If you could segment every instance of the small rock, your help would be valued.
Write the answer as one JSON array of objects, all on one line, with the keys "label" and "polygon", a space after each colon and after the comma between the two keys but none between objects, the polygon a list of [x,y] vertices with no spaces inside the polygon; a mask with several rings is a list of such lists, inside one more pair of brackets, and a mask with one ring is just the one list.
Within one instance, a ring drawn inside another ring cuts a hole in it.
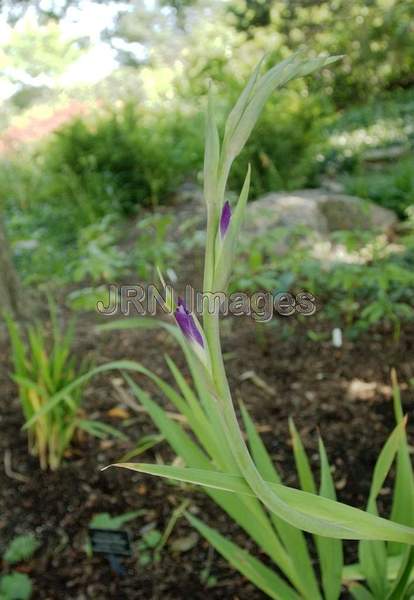
[{"label": "small rock", "polygon": [[170,543],[170,547],[173,552],[177,552],[181,553],[186,552],[190,550],[198,543],[199,537],[196,532],[191,532],[188,536],[177,538]]}]

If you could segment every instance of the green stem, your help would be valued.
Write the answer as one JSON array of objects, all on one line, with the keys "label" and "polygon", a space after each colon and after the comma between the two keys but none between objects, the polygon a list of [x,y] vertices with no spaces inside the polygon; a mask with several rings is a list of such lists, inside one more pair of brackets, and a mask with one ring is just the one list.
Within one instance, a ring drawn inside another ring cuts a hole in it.
[{"label": "green stem", "polygon": [[[221,412],[224,431],[228,438],[229,445],[241,472],[255,494],[269,510],[292,525],[305,531],[310,531],[308,519],[306,515],[289,507],[266,483],[261,476],[250,454],[242,434],[235,411],[225,370],[221,348],[219,324],[219,314],[211,314],[207,310],[203,316],[204,330],[208,344],[211,366],[212,386]],[[217,219],[208,218],[208,222],[205,261],[205,282],[204,293],[214,291],[214,245],[217,229]],[[329,535],[329,524],[323,519],[314,518],[311,533]],[[218,189],[224,190],[225,180],[223,176],[219,182]]]},{"label": "green stem", "polygon": [[213,288],[215,264],[215,247],[216,237],[221,210],[224,203],[224,197],[229,171],[232,163],[227,161],[219,170],[216,194],[216,201],[213,206],[207,206],[207,229],[204,268],[203,292],[214,292]]},{"label": "green stem", "polygon": [[210,211],[209,209],[207,219],[207,229],[206,246],[204,266],[204,272],[203,291],[212,291],[212,286],[214,271],[215,249],[215,236],[214,232],[217,227],[217,222],[216,211]]},{"label": "green stem", "polygon": [[[244,477],[258,498],[266,505],[268,509],[294,526],[305,530],[309,530],[308,518],[302,513],[294,511],[271,490],[261,476],[256,467],[245,442],[236,416],[224,367],[219,334],[219,320],[218,315],[206,314],[204,320],[206,336],[209,344],[213,384],[217,394],[217,399],[220,404],[226,434],[235,459]],[[320,526],[328,532],[328,525],[323,520],[319,520]]]},{"label": "green stem", "polygon": [[[237,419],[225,370],[221,348],[219,324],[219,314],[211,314],[206,310],[203,319],[204,331],[207,341],[211,364],[211,382],[220,410],[224,432],[227,437],[234,458],[242,474],[259,500],[272,512],[292,525],[305,531],[309,531],[309,520],[303,513],[291,509],[265,482],[258,471],[245,442]],[[207,230],[205,254],[203,292],[207,293],[221,290],[215,290],[216,282],[215,245],[219,222],[219,215],[224,202],[224,196],[233,157],[221,159],[216,190],[216,200],[213,205],[207,206]],[[310,532],[329,535],[329,524],[322,519],[314,519],[313,523],[317,530]],[[222,150],[222,157],[227,156]]]}]

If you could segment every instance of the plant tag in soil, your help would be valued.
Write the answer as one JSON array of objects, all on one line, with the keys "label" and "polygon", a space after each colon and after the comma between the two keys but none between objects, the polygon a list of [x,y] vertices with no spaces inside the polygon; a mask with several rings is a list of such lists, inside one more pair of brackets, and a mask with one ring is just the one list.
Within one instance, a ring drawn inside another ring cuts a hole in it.
[{"label": "plant tag in soil", "polygon": [[131,544],[128,532],[123,530],[107,529],[94,528],[90,527],[89,532],[90,540],[93,553],[98,554],[96,553],[117,556],[131,556],[132,554]]}]

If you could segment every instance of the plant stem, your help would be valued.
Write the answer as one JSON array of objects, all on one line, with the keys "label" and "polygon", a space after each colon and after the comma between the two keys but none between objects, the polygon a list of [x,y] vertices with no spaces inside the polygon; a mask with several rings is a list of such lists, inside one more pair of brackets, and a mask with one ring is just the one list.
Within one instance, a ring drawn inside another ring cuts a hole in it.
[{"label": "plant stem", "polygon": [[[307,517],[302,513],[292,509],[271,490],[261,476],[251,456],[243,437],[234,407],[223,361],[220,338],[219,319],[219,313],[211,313],[207,310],[203,316],[204,330],[208,344],[208,348],[211,364],[211,382],[220,410],[224,432],[227,436],[229,444],[235,460],[247,482],[255,494],[269,510],[295,527],[309,531],[309,525]],[[214,292],[214,247],[217,230],[217,219],[212,219],[210,214],[208,219],[206,248],[205,253],[205,282],[204,293]],[[310,532],[320,534],[324,530],[329,535],[329,525],[322,519],[316,519],[317,531]],[[224,193],[225,180],[221,176],[218,188]]]}]

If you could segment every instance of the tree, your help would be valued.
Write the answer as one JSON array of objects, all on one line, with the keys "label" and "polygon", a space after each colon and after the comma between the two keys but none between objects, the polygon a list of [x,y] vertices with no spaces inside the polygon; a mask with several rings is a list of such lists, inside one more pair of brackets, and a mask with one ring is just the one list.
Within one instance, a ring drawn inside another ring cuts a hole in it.
[{"label": "tree", "polygon": [[15,92],[9,96],[11,106],[21,110],[27,108],[56,85],[57,77],[63,73],[67,68],[82,56],[84,40],[66,37],[61,26],[52,20],[40,25],[39,19],[29,15],[21,19],[15,27],[5,28],[5,34],[0,42],[0,86],[5,85],[6,89],[10,86]]},{"label": "tree", "polygon": [[24,316],[26,311],[20,285],[19,280],[12,261],[8,242],[2,221],[0,218],[0,312],[10,312],[16,317],[20,318]]},{"label": "tree", "polygon": [[18,27],[10,28],[10,34],[7,39],[0,44],[0,65],[4,76],[15,83],[27,82],[29,79],[34,81],[40,76],[44,78],[53,78],[63,73],[67,67],[76,61],[82,54],[81,41],[71,38],[65,38],[59,25],[52,21],[42,25],[37,20],[30,17],[25,17],[19,23]]},{"label": "tree", "polygon": [[[406,0],[293,0],[232,0],[227,6],[235,28],[248,33],[249,37],[256,38],[277,36],[277,50],[283,50],[281,56],[302,48],[323,54],[340,54],[344,57],[333,70],[324,71],[310,83],[310,90],[322,88],[331,96],[339,108],[358,102],[365,102],[368,97],[389,89],[414,85],[414,47],[413,43],[414,27],[414,3]],[[321,87],[320,78],[325,82]]]}]

